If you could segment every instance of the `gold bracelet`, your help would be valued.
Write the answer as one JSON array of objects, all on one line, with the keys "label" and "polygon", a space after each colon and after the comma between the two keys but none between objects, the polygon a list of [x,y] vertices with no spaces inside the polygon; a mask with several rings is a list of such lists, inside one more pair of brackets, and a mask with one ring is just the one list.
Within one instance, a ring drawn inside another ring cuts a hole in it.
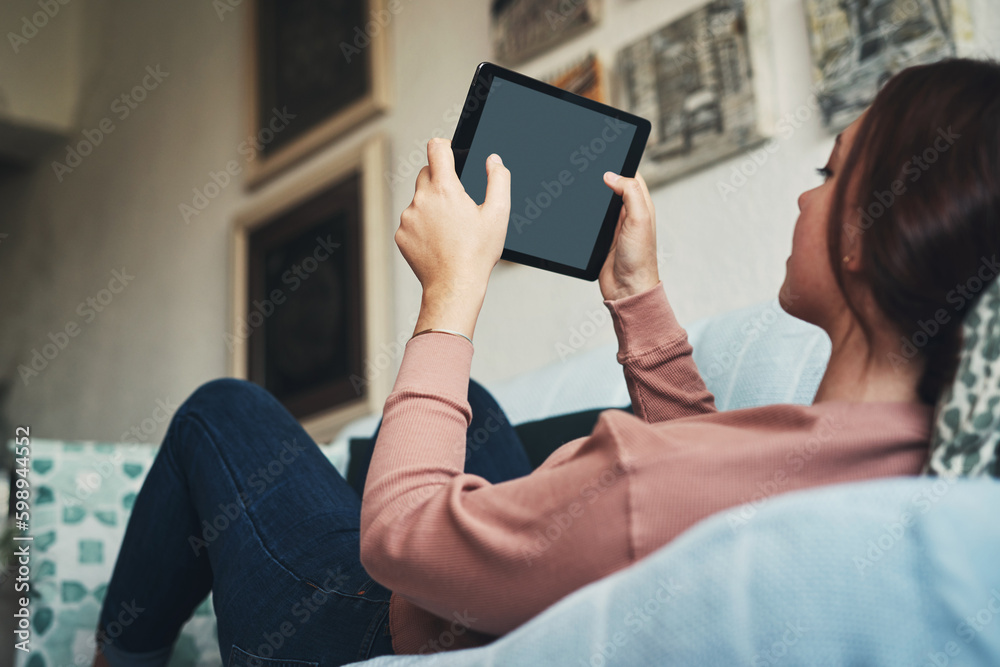
[{"label": "gold bracelet", "polygon": [[446,333],[459,336],[468,340],[472,345],[472,340],[467,336],[459,332],[445,329],[441,329],[429,328],[416,333],[411,336],[411,339],[419,335],[420,335],[432,332],[439,332]]}]

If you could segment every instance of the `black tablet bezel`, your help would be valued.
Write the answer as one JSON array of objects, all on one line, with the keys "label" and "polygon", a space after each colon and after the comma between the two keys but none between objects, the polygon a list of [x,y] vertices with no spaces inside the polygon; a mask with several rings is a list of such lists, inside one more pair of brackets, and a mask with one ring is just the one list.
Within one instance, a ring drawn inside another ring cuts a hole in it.
[{"label": "black tablet bezel", "polygon": [[[478,65],[452,140],[452,147],[455,157],[456,172],[460,178],[494,78],[495,77],[524,86],[536,91],[634,125],[636,130],[620,173],[624,177],[634,177],[651,130],[651,123],[643,118],[567,91],[489,62],[483,62]],[[574,267],[506,248],[502,251],[502,259],[590,281],[597,280],[613,240],[614,232],[623,202],[619,195],[613,195],[586,268]]]}]

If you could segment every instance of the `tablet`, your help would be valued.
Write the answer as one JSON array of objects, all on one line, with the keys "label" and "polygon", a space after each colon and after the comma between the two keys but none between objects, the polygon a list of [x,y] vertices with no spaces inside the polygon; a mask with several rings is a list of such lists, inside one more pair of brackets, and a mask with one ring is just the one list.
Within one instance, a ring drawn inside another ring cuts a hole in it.
[{"label": "tablet", "polygon": [[452,141],[457,174],[471,198],[481,205],[485,198],[487,180],[485,162],[490,153],[497,153],[511,173],[511,210],[502,259],[586,280],[596,280],[609,250],[623,201],[602,180],[606,170],[633,178],[651,129],[650,121],[487,62],[478,66]]}]

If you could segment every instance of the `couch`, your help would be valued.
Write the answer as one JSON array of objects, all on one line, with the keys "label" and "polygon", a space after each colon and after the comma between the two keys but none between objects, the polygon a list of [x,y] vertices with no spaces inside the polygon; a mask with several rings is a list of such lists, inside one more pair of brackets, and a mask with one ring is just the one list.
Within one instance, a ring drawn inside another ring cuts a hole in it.
[{"label": "couch", "polygon": [[[570,665],[721,664],[1000,664],[1000,600],[1000,530],[981,528],[984,508],[998,507],[1000,484],[993,478],[966,479],[948,476],[896,479],[834,486],[776,496],[752,507],[751,520],[735,524],[724,512],[710,517],[645,559],[574,592],[506,636],[485,647],[428,656],[386,656],[354,665],[393,666],[564,664]],[[133,501],[155,452],[152,446],[35,440],[31,474],[35,543],[32,653],[15,655],[19,667],[89,665],[98,610]],[[785,315],[775,299],[686,324],[696,362],[721,411],[777,403],[811,403],[829,357],[831,345],[824,331]],[[514,424],[586,409],[624,406],[630,401],[612,342],[503,382],[486,383]],[[209,596],[185,626],[170,665],[215,666],[222,664],[214,633],[215,621]],[[379,419],[375,414],[350,423],[323,450],[341,473],[347,475],[351,437],[370,437]]]}]

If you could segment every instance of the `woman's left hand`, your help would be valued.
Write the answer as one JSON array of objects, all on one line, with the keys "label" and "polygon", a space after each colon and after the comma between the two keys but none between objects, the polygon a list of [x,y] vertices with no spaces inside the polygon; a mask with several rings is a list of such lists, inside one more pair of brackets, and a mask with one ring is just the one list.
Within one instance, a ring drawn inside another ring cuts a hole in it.
[{"label": "woman's left hand", "polygon": [[418,174],[414,196],[410,205],[402,212],[394,240],[423,288],[420,314],[415,331],[431,328],[446,328],[459,331],[471,338],[492,270],[500,258],[506,236],[510,207],[510,173],[497,156],[491,155],[485,163],[488,179],[484,204],[479,205],[467,194],[457,174],[450,140],[435,138],[428,142],[428,164]]}]

